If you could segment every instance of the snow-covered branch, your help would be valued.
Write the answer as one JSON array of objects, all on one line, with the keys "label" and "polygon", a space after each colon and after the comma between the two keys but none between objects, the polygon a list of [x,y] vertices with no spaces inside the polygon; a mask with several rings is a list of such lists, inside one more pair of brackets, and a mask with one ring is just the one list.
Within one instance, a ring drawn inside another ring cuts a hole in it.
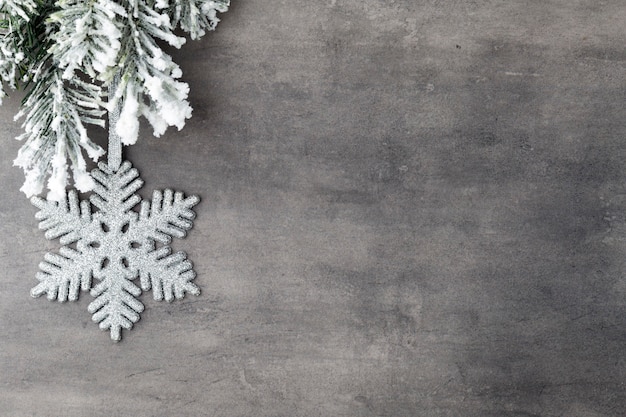
[{"label": "snow-covered branch", "polygon": [[[17,118],[23,117],[25,133],[17,138],[25,141],[14,163],[25,170],[26,181],[21,190],[28,195],[39,194],[48,175],[49,199],[60,201],[68,183],[68,168],[72,168],[75,187],[82,192],[93,189],[93,181],[87,172],[83,152],[96,161],[105,152],[89,138],[87,125],[105,126],[102,116],[116,107],[121,112],[115,128],[125,145],[135,144],[139,135],[139,117],[145,117],[151,125],[155,136],[161,136],[170,125],[181,130],[193,111],[188,101],[189,86],[181,80],[182,70],[161,47],[160,40],[179,49],[186,41],[174,32],[180,29],[196,40],[219,23],[217,13],[228,10],[228,0],[17,0],[0,0],[0,102],[5,93],[3,87],[24,88],[28,92]],[[120,80],[113,88],[112,82],[116,75]]]}]

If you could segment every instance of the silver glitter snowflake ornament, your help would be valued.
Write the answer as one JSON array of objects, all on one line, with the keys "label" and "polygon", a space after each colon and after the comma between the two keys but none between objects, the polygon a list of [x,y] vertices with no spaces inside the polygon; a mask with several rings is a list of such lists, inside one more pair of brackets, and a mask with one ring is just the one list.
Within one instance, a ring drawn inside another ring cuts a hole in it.
[{"label": "silver glitter snowflake ornament", "polygon": [[[62,246],[58,253],[46,253],[37,276],[39,284],[30,291],[33,298],[46,294],[48,299],[61,302],[78,300],[80,290],[89,291],[95,299],[88,306],[94,322],[99,323],[101,329],[110,331],[111,338],[118,342],[121,338],[121,329],[131,329],[145,307],[137,298],[144,291],[152,290],[154,299],[170,301],[183,298],[187,292],[199,296],[199,288],[192,282],[196,276],[191,263],[184,252],[173,253],[169,245],[173,237],[183,238],[192,227],[195,214],[192,208],[200,201],[198,196],[184,197],[183,193],[170,190],[154,191],[151,201],[142,201],[140,196],[134,193],[144,186],[138,172],[128,161],[121,162],[121,144],[119,136],[110,128],[109,135],[108,164],[102,163],[90,173],[95,181],[94,192],[88,200],[79,201],[77,193],[71,189],[60,203],[33,196],[31,201],[40,211],[35,215],[48,240],[59,239]],[[111,126],[116,124],[117,112],[110,115]],[[140,286],[133,283],[138,277]],[[139,204],[139,211],[132,210]]]},{"label": "silver glitter snowflake ornament", "polygon": [[[137,171],[126,161],[115,172],[103,163],[92,174],[97,184],[89,201],[79,201],[76,191],[69,191],[65,200],[57,203],[37,197],[30,199],[40,210],[36,216],[48,240],[60,238],[61,248],[58,254],[47,253],[36,277],[41,282],[30,291],[33,298],[46,294],[49,300],[76,301],[80,290],[90,290],[94,299],[87,308],[102,330],[109,329],[113,340],[120,340],[122,328],[129,329],[138,321],[145,306],[136,298],[144,291],[152,290],[154,299],[170,301],[183,298],[186,293],[199,295],[199,288],[191,281],[196,277],[191,263],[183,252],[173,253],[169,245],[172,237],[183,238],[192,225],[195,214],[191,208],[199,202],[198,196],[183,197],[183,193],[170,190],[154,191],[152,201],[144,201],[135,193],[143,184]],[[141,201],[139,212],[131,210]],[[140,281],[141,289],[133,282],[137,277]],[[92,205],[98,209],[94,213]],[[164,245],[157,248],[157,243]]]}]

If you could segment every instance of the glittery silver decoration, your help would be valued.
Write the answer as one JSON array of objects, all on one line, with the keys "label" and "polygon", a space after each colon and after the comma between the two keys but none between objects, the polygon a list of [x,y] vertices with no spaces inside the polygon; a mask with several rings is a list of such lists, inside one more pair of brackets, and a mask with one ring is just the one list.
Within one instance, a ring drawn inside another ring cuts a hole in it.
[{"label": "glittery silver decoration", "polygon": [[[122,148],[121,137],[116,133],[115,128],[119,119],[121,110],[121,106],[119,102],[120,98],[118,96],[118,101],[108,114],[109,122],[108,153],[108,167],[112,170],[117,170],[120,168],[122,160]],[[114,76],[110,86],[109,87],[109,91],[116,92],[121,80],[121,76],[118,71]],[[110,94],[109,99],[111,100],[114,94]]]},{"label": "glittery silver decoration", "polygon": [[[103,163],[91,173],[96,182],[93,195],[87,200],[79,201],[77,193],[73,190],[66,194],[65,200],[58,203],[35,197],[30,200],[40,210],[36,216],[48,240],[59,238],[61,246],[59,253],[47,253],[36,277],[41,282],[31,290],[31,296],[36,297],[46,294],[48,299],[61,302],[78,300],[79,290],[90,291],[94,299],[87,307],[94,321],[99,323],[101,329],[110,331],[111,338],[117,341],[121,339],[121,329],[131,329],[145,307],[137,298],[144,291],[152,290],[154,299],[170,301],[184,297],[186,293],[199,295],[199,288],[192,282],[195,276],[191,263],[183,252],[173,253],[169,245],[172,237],[183,238],[192,227],[195,214],[192,208],[200,201],[198,196],[184,197],[183,193],[170,190],[154,191],[152,201],[143,201],[135,192],[143,186],[138,171],[126,160],[116,170]],[[133,283],[138,277],[140,287]],[[139,211],[132,210],[140,203]]]}]

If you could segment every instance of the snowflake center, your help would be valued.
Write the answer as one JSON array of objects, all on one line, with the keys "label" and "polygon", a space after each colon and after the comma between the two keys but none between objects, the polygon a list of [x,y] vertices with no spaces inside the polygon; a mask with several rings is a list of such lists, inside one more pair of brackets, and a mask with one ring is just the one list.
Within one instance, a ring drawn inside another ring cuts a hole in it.
[{"label": "snowflake center", "polygon": [[117,268],[121,267],[127,270],[131,268],[131,263],[130,259],[142,249],[143,245],[140,238],[133,233],[131,225],[132,219],[124,218],[108,218],[111,216],[106,216],[107,218],[100,221],[97,227],[97,238],[87,243],[85,249],[88,251],[94,251],[100,253],[100,270],[111,268]]}]

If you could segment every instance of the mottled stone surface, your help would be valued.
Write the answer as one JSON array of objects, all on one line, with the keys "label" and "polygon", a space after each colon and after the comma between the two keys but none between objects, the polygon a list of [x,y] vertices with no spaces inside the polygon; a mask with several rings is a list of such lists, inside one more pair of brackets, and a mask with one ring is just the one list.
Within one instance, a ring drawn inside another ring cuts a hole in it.
[{"label": "mottled stone surface", "polygon": [[0,179],[4,192],[0,207],[0,415],[15,417],[328,416],[623,417],[626,400],[626,6],[622,0],[495,1],[412,0],[235,0],[216,32],[173,53],[191,87],[194,115],[184,130],[154,140],[146,127],[142,139],[125,153],[147,181],[144,190],[172,187],[201,195],[196,225],[186,240],[175,242],[195,263],[202,295],[166,305],[142,296],[147,308],[135,329],[116,345],[89,320],[87,293],[76,303],[62,305],[28,297],[42,255],[58,244],[44,240],[33,216],[36,210],[19,191],[23,173],[10,165],[20,144],[12,139],[21,130],[12,120],[20,99],[16,94],[0,110],[3,151],[0,157]]}]

